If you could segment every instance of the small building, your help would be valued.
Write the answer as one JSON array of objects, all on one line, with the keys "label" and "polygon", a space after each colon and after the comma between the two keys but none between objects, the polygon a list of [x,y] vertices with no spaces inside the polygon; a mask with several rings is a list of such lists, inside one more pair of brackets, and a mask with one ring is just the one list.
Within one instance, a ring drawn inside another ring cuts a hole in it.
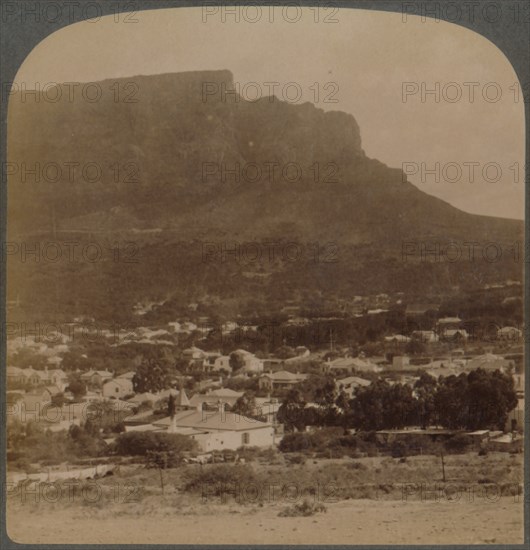
[{"label": "small building", "polygon": [[522,339],[522,331],[512,326],[501,327],[497,332],[497,339],[505,341],[520,342]]},{"label": "small building", "polygon": [[392,343],[407,343],[411,341],[411,338],[404,335],[399,334],[395,334],[393,335],[387,336],[384,338],[385,342]]},{"label": "small building", "polygon": [[308,377],[304,374],[296,374],[284,370],[273,373],[266,373],[260,376],[258,383],[260,389],[269,391],[289,389],[300,383]]},{"label": "small building", "polygon": [[229,356],[222,355],[218,352],[205,352],[202,364],[202,371],[207,373],[216,372],[223,370],[229,373],[231,370],[230,364],[230,360]]},{"label": "small building", "polygon": [[80,375],[81,380],[89,385],[94,386],[101,387],[107,381],[113,378],[113,374],[106,370],[101,370],[97,371],[92,369]]},{"label": "small building", "polygon": [[7,380],[8,386],[10,383],[15,384],[23,384],[26,382],[26,378],[24,374],[23,369],[13,366],[8,366],[6,374],[7,376]]},{"label": "small building", "polygon": [[417,330],[413,331],[411,335],[413,339],[419,341],[423,343],[434,343],[439,341],[439,338],[435,331],[431,330]]},{"label": "small building", "polygon": [[359,357],[355,358],[347,357],[341,357],[343,358],[338,358],[332,361],[330,360],[323,365],[323,371],[334,375],[347,374],[352,374],[356,372],[363,373],[375,373],[383,371],[383,368],[369,360]]},{"label": "small building", "polygon": [[134,393],[132,380],[125,378],[115,378],[117,379],[110,380],[104,383],[102,387],[102,393],[103,397],[107,398],[122,399],[126,398],[130,396]]},{"label": "small building", "polygon": [[243,367],[241,368],[241,372],[248,373],[259,373],[263,372],[264,362],[253,354],[252,353],[242,349],[238,349],[231,353],[237,355],[241,359],[243,363]]},{"label": "small building", "polygon": [[392,368],[395,370],[406,370],[410,368],[410,358],[407,356],[401,356],[395,355],[392,359]]},{"label": "small building", "polygon": [[189,400],[189,405],[194,408],[200,411],[201,410],[214,409],[218,408],[219,402],[229,407],[233,407],[237,401],[245,392],[240,392],[226,388],[219,388],[221,389],[213,390],[205,394],[194,394]]},{"label": "small building", "polygon": [[514,361],[506,359],[501,356],[489,353],[487,353],[470,359],[466,364],[466,370],[474,370],[480,368],[486,370],[499,370],[502,372],[510,372],[514,365]]},{"label": "small building", "polygon": [[369,386],[372,382],[359,377],[351,376],[336,381],[336,387],[339,392],[343,391],[351,398],[352,398],[357,387],[364,387]]},{"label": "small building", "polygon": [[48,371],[48,382],[50,385],[58,387],[63,393],[68,384],[68,377],[66,373],[61,369],[55,369]]},{"label": "small building", "polygon": [[520,436],[513,433],[508,433],[500,436],[496,438],[491,439],[488,444],[488,448],[493,451],[506,452],[523,452],[524,444],[524,438]]},{"label": "small building", "polygon": [[439,304],[432,303],[426,302],[421,303],[412,303],[407,305],[406,311],[406,315],[412,317],[425,315],[428,312],[438,312],[439,308]]},{"label": "small building", "polygon": [[460,342],[467,341],[469,337],[467,330],[463,329],[446,329],[442,331],[441,335],[444,341],[450,342]]},{"label": "small building", "polygon": [[44,382],[43,378],[45,378],[44,371],[37,371],[31,367],[23,369],[23,375],[27,384],[31,386],[38,386],[43,384]]},{"label": "small building", "polygon": [[225,412],[221,406],[218,410],[210,412],[206,411],[185,411],[175,414],[173,418],[167,417],[153,423],[154,426],[164,429],[170,433],[184,433],[196,441],[203,452],[228,449],[235,450],[243,446],[270,447],[274,445],[274,426],[268,422],[263,422],[237,414]]}]

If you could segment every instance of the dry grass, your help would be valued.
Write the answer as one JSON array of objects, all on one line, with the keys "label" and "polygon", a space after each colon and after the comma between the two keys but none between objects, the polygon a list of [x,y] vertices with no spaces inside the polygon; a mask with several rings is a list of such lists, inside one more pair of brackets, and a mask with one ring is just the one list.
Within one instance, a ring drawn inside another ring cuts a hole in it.
[{"label": "dry grass", "polygon": [[137,465],[122,466],[119,474],[92,481],[77,482],[69,487],[61,483],[61,498],[56,498],[57,489],[41,486],[35,495],[35,488],[14,488],[9,491],[8,504],[10,509],[35,513],[69,509],[78,511],[80,515],[94,517],[156,515],[170,515],[176,512],[182,515],[207,514],[218,507],[245,514],[265,505],[298,505],[305,501],[325,504],[353,499],[400,500],[422,486],[450,487],[452,491],[489,490],[491,494],[512,496],[522,491],[523,477],[523,456],[495,452],[484,456],[473,454],[445,456],[446,483],[442,482],[441,458],[433,456],[415,456],[403,460],[386,457],[370,457],[360,459],[308,460],[305,464],[287,466],[257,462],[245,465],[190,465],[162,471],[163,491],[161,485],[160,471]]}]

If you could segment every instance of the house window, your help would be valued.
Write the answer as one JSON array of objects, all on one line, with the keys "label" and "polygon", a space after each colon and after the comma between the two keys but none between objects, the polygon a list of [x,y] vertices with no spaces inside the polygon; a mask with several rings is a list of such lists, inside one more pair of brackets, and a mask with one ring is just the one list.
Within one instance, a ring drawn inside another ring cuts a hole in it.
[{"label": "house window", "polygon": [[250,434],[245,432],[245,433],[242,434],[242,445],[249,444],[250,438]]},{"label": "house window", "polygon": [[117,386],[115,389],[115,393],[119,393],[119,389]]}]

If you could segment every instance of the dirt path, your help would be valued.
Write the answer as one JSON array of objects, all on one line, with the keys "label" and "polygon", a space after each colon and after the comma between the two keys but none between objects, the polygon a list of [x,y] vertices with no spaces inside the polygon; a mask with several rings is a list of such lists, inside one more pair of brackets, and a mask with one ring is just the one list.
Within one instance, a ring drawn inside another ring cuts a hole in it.
[{"label": "dirt path", "polygon": [[105,518],[91,518],[80,509],[61,512],[43,510],[30,516],[20,511],[8,511],[8,535],[17,543],[68,544],[78,543],[91,544],[128,543],[145,544],[477,544],[481,543],[504,544],[523,544],[523,502],[515,503],[513,497],[504,497],[497,502],[480,501],[440,502],[352,500],[327,505],[327,513],[298,518],[283,518],[277,516],[279,508],[271,506],[256,509],[252,512],[242,507],[238,510],[222,508],[218,513],[203,515],[152,514],[136,516],[127,515]]}]

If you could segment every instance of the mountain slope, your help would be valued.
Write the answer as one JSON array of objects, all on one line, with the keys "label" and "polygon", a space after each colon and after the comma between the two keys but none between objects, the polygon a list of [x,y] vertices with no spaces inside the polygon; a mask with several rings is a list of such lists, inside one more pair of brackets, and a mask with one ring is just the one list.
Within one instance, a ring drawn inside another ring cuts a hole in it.
[{"label": "mountain slope", "polygon": [[[506,256],[495,263],[482,261],[430,262],[401,257],[405,241],[480,243],[496,242],[504,251],[523,238],[523,222],[467,214],[419,190],[404,178],[402,172],[367,157],[362,149],[360,130],[353,116],[342,112],[325,112],[308,103],[293,105],[268,97],[252,103],[220,92],[205,96],[204,91],[229,89],[234,85],[230,71],[209,71],[134,77],[96,83],[102,97],[93,103],[77,92],[73,98],[60,86],[61,100],[50,102],[51,91],[36,101],[15,93],[9,103],[8,161],[13,163],[8,183],[9,239],[15,241],[76,239],[81,242],[134,241],[143,262],[126,265],[110,261],[64,265],[44,262],[39,266],[42,278],[30,281],[26,265],[11,262],[9,293],[55,307],[56,311],[96,308],[119,293],[122,310],[129,311],[133,302],[156,296],[181,296],[183,300],[208,294],[282,299],[303,292],[353,293],[363,291],[443,291],[455,286],[482,286],[486,281],[521,277],[521,264]],[[220,248],[225,242],[297,242],[302,248],[317,241],[322,248],[333,242],[339,252],[335,262],[302,260],[273,262],[267,259],[247,265],[237,262],[204,263],[204,241]],[[249,269],[265,275],[260,284],[244,275]],[[25,168],[37,168],[40,182],[33,174],[23,175]],[[89,273],[91,285],[79,284]],[[116,282],[128,279],[127,288]]]}]

